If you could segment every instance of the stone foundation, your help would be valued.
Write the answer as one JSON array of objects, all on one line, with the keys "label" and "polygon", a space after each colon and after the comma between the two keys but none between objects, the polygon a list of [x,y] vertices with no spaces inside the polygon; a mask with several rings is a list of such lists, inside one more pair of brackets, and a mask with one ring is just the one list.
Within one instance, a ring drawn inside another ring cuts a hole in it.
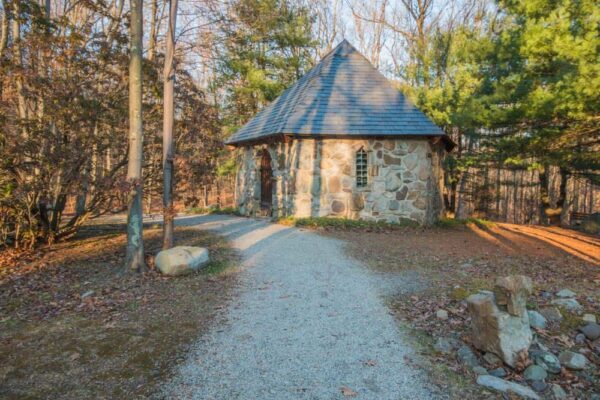
[{"label": "stone foundation", "polygon": [[[261,214],[260,203],[260,162],[264,149],[270,153],[273,173],[272,216],[277,217],[291,216],[300,217],[332,216],[377,221],[398,222],[409,219],[426,225],[438,219],[443,209],[441,194],[442,175],[441,164],[444,153],[441,144],[434,145],[426,139],[296,139],[290,141],[240,147],[236,149],[238,166],[236,198],[240,212],[248,216]],[[368,185],[363,188],[356,188],[355,153],[362,148],[368,153]]]}]

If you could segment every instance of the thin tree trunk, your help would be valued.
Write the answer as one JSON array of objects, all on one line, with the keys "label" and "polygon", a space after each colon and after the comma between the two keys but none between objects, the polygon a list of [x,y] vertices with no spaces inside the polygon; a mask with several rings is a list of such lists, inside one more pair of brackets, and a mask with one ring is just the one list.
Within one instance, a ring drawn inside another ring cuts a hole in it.
[{"label": "thin tree trunk", "polygon": [[142,27],[143,21],[143,0],[130,0],[130,52],[129,75],[129,153],[127,179],[130,189],[128,196],[127,241],[126,260],[125,265],[126,271],[135,272],[141,272],[147,269],[144,258],[143,235],[142,190],[143,186],[142,177],[143,137],[142,112],[142,71],[143,31]]},{"label": "thin tree trunk", "polygon": [[539,210],[540,224],[544,225],[549,223],[548,217],[545,210],[551,207],[550,190],[551,190],[549,181],[550,175],[550,167],[548,164],[544,164],[542,170],[539,171],[538,176],[539,186],[540,190],[539,203]]},{"label": "thin tree trunk", "polygon": [[567,170],[561,167],[560,172],[560,176],[559,197],[557,201],[557,206],[561,208],[560,219],[560,224],[563,226],[568,226],[570,221],[569,220],[569,213],[571,204],[568,197],[569,187],[569,180],[570,176]]},{"label": "thin tree trunk", "polygon": [[90,167],[89,162],[84,168],[82,172],[82,185],[81,192],[77,195],[76,199],[75,214],[76,216],[80,216],[84,214],[86,209],[86,204],[89,185],[89,181]]},{"label": "thin tree trunk", "polygon": [[2,58],[4,54],[5,49],[7,48],[9,31],[10,11],[10,6],[7,0],[2,0],[3,15],[0,27],[0,58]]},{"label": "thin tree trunk", "polygon": [[[21,49],[21,41],[20,30],[21,28],[18,16],[20,11],[19,2],[14,2],[14,16],[12,22],[12,38],[15,62],[18,66],[23,66],[23,57]],[[23,124],[27,118],[27,108],[24,90],[23,78],[19,75],[15,79],[18,102],[18,115],[21,120]],[[28,133],[24,124],[21,130],[23,140],[28,140]]]},{"label": "thin tree trunk", "polygon": [[148,60],[152,61],[154,59],[156,51],[156,46],[158,29],[157,28],[156,23],[158,11],[158,0],[152,0],[151,7],[151,12],[150,33],[148,43]]},{"label": "thin tree trunk", "polygon": [[470,178],[470,174],[469,167],[463,172],[461,178],[458,193],[457,203],[455,217],[457,219],[465,219],[470,216],[469,207],[467,203],[471,201],[467,193],[467,185]]},{"label": "thin tree trunk", "polygon": [[496,173],[495,192],[496,190],[495,197],[495,219],[499,221],[500,209],[500,201],[501,179],[501,173],[500,175],[501,170],[499,165],[497,165],[496,168]]},{"label": "thin tree trunk", "polygon": [[169,22],[166,39],[166,50],[164,70],[164,108],[163,131],[163,242],[163,249],[170,249],[173,245],[174,215],[175,213],[173,205],[173,161],[174,153],[173,149],[174,125],[174,88],[175,80],[174,59],[175,35],[178,0],[170,0]]}]

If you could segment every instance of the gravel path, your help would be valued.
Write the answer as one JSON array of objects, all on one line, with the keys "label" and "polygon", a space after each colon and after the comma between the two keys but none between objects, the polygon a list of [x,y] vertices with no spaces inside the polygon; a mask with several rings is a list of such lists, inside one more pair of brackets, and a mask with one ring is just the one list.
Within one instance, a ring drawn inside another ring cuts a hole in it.
[{"label": "gravel path", "polygon": [[357,262],[345,256],[342,242],[306,231],[257,220],[213,215],[179,219],[180,225],[198,225],[198,229],[209,229],[226,236],[241,254],[243,270],[237,295],[223,317],[223,322],[198,341],[172,381],[166,385],[165,397],[199,399],[328,399],[345,398],[342,387],[357,393],[356,399],[429,399],[437,397],[428,388],[424,376],[406,362],[406,357],[411,357],[411,351],[380,296],[381,277],[368,271]]}]

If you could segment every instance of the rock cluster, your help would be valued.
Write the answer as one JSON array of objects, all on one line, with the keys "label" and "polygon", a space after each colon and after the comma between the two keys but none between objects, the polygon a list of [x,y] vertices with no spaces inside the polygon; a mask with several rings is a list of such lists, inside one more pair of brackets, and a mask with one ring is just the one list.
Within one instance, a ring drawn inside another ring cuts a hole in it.
[{"label": "rock cluster", "polygon": [[[545,302],[562,307],[562,312],[556,307],[544,307],[538,311],[526,309],[527,298],[532,291],[532,281],[524,276],[509,276],[496,279],[494,291],[482,291],[467,298],[467,304],[471,319],[471,341],[475,347],[486,352],[482,358],[489,371],[479,364],[479,359],[468,346],[461,347],[457,353],[458,359],[477,376],[477,383],[490,389],[507,394],[514,393],[524,398],[540,398],[539,392],[543,398],[566,399],[568,393],[559,385],[546,383],[548,378],[562,373],[566,369],[585,376],[594,365],[586,356],[591,353],[588,346],[578,349],[553,347],[554,353],[537,338],[534,339],[530,327],[540,331],[556,329],[563,318],[563,313],[579,313],[583,308],[576,299],[576,293],[566,288],[555,293],[541,292]],[[584,323],[575,338],[575,344],[596,346],[594,351],[600,356],[600,324],[596,324],[596,316],[592,314],[584,314],[581,318]],[[503,362],[516,370],[524,379],[518,383],[503,379],[510,375],[503,366]]]}]

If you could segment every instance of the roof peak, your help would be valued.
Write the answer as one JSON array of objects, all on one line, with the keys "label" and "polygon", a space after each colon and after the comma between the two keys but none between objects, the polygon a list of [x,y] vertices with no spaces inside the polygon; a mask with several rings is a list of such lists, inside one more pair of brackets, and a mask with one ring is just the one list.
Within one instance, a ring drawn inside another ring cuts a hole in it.
[{"label": "roof peak", "polygon": [[321,61],[322,61],[329,56],[346,56],[352,53],[356,53],[362,55],[348,40],[344,38],[341,42],[336,45],[329,53],[322,57]]}]

